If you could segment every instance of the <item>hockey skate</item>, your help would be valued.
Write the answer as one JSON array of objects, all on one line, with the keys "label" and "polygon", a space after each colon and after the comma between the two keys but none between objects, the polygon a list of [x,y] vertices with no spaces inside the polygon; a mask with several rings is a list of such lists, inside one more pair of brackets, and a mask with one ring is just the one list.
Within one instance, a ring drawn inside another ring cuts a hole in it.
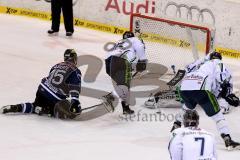
[{"label": "hockey skate", "polygon": [[221,134],[221,136],[223,139],[225,143],[225,145],[227,148],[227,150],[240,150],[240,143],[236,142],[232,140],[229,134]]},{"label": "hockey skate", "polygon": [[2,107],[0,111],[2,114],[11,113],[15,113],[22,112],[22,105],[20,104],[16,105],[9,105]]},{"label": "hockey skate", "polygon": [[152,109],[156,109],[157,107],[157,103],[154,97],[153,98],[149,98],[144,104],[146,108]]},{"label": "hockey skate", "polygon": [[127,104],[123,101],[120,103],[122,104],[123,112],[124,116],[126,114],[134,114],[134,111],[129,108],[129,105],[125,105]]}]

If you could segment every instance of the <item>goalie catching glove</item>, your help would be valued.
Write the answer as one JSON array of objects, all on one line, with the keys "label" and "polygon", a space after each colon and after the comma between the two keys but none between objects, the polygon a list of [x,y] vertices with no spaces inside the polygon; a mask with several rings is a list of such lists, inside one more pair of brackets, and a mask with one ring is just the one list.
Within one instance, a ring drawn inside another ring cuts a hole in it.
[{"label": "goalie catching glove", "polygon": [[147,62],[147,60],[138,60],[136,67],[137,72],[142,72],[142,71],[146,70]]}]

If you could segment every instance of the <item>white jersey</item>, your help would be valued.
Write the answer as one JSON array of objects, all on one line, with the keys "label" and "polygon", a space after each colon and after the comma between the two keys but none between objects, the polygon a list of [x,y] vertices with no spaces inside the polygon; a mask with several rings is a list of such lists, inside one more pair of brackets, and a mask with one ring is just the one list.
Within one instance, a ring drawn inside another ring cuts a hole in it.
[{"label": "white jersey", "polygon": [[169,151],[171,158],[171,160],[216,160],[217,158],[215,142],[215,140],[214,136],[210,133],[202,129],[194,127],[188,127],[186,128],[181,128],[175,129],[172,133],[172,137],[169,144]]},{"label": "white jersey", "polygon": [[106,59],[111,56],[115,56],[123,58],[127,60],[131,63],[135,63],[135,65],[138,61],[139,60],[145,60],[147,59],[145,53],[145,46],[143,42],[143,41],[136,37],[130,37],[132,38],[123,39],[117,42],[112,49],[112,50],[107,53],[107,55]]},{"label": "white jersey", "polygon": [[210,60],[210,54],[208,54],[208,55],[201,59],[199,59],[190,64],[185,67],[186,73],[189,73],[194,71],[200,68],[201,65],[205,63],[205,62]]},{"label": "white jersey", "polygon": [[225,66],[220,59],[214,59],[213,60],[209,60],[200,65],[199,68],[186,74],[182,81],[181,86],[181,90],[206,90],[211,91],[217,97],[221,89],[221,87],[220,85],[225,81],[230,81],[230,84],[232,80],[231,79],[232,77],[230,72]]}]

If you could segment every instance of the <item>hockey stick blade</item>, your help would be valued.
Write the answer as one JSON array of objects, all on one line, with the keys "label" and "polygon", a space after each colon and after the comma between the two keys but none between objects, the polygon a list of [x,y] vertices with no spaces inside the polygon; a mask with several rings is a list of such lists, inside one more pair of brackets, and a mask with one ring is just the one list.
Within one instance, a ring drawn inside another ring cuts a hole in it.
[{"label": "hockey stick blade", "polygon": [[167,83],[167,85],[172,86],[174,86],[182,80],[184,76],[186,71],[184,70],[178,70],[177,74]]},{"label": "hockey stick blade", "polygon": [[107,111],[110,112],[114,112],[115,109],[112,102],[116,99],[110,94],[113,92],[110,93],[106,95],[101,98],[103,100],[103,104]]},{"label": "hockey stick blade", "polygon": [[114,107],[110,104],[107,102],[103,102],[103,105],[108,112],[114,112]]}]

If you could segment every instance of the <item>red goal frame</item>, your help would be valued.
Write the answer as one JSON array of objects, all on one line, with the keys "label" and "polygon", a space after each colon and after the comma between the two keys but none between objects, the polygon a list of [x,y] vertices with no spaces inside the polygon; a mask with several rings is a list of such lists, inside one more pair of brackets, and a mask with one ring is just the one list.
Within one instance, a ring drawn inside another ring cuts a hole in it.
[{"label": "red goal frame", "polygon": [[204,30],[205,30],[207,34],[206,35],[206,48],[205,50],[207,55],[209,53],[210,49],[211,33],[211,32],[209,28],[197,25],[191,24],[186,23],[172,20],[161,18],[154,17],[138,14],[131,14],[130,19],[130,31],[133,31],[133,18],[136,17],[148,19],[157,21],[169,23],[169,24],[183,26],[197,29]]}]

